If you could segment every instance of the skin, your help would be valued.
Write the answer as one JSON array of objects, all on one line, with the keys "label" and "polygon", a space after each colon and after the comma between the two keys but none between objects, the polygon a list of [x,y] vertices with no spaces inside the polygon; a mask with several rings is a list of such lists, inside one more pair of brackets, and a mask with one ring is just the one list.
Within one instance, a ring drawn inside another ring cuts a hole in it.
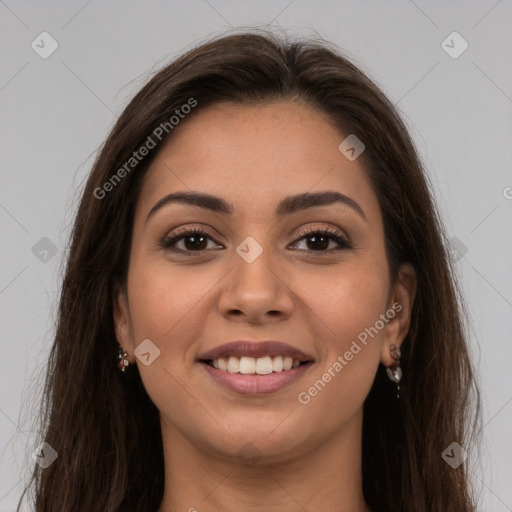
[{"label": "skin", "polygon": [[[202,110],[179,126],[150,165],[136,208],[127,284],[115,292],[114,320],[118,344],[126,349],[131,364],[137,364],[145,388],[160,412],[166,476],[164,497],[158,512],[235,510],[276,512],[331,511],[368,511],[362,492],[361,463],[361,438],[363,403],[370,390],[379,364],[394,365],[389,346],[401,344],[408,331],[416,284],[413,268],[404,264],[396,284],[389,281],[382,219],[378,201],[359,159],[350,162],[337,148],[347,134],[341,134],[310,106],[289,101],[248,106],[220,103]],[[199,354],[221,344],[239,339],[284,341],[313,356],[315,363],[300,379],[275,393],[247,397],[222,388],[196,360]],[[378,320],[397,301],[403,308],[347,363],[306,406],[297,400],[298,393],[308,390],[350,347],[359,334]],[[348,206],[340,204],[318,206],[277,219],[274,211],[277,203],[290,194],[334,190],[353,198],[363,209],[366,220]],[[145,222],[153,205],[170,192],[193,190],[220,196],[234,206],[235,214],[215,213],[195,206],[173,203],[159,210]],[[192,255],[174,253],[159,246],[162,239],[176,232],[177,227],[199,227],[210,236],[199,257],[190,238],[181,239],[176,246]],[[332,251],[339,246],[332,239],[318,250],[310,237],[300,236],[299,228],[334,229],[349,238],[354,248]],[[263,253],[251,264],[240,257],[235,249],[250,235],[263,247]],[[133,353],[143,339],[150,339],[162,353],[147,367]],[[253,464],[246,464],[238,453],[250,442],[258,455]]]}]

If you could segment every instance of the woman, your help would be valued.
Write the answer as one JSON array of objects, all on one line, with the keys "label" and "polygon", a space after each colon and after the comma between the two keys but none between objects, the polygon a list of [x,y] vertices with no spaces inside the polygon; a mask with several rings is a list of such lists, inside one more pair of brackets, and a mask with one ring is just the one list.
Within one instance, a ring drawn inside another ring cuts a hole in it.
[{"label": "woman", "polygon": [[59,454],[48,467],[34,466],[35,510],[40,511],[304,511],[474,511],[466,454],[477,428],[479,405],[458,296],[442,229],[420,161],[404,125],[388,99],[359,69],[325,43],[283,41],[271,34],[252,32],[218,38],[191,50],[155,75],[126,107],[99,154],[85,188],[74,227],[60,303],[58,327],[50,359],[41,439]]}]

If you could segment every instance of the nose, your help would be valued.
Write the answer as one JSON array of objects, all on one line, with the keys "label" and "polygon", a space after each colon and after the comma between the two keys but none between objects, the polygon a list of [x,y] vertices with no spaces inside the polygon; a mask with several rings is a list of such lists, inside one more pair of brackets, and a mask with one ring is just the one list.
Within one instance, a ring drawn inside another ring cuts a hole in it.
[{"label": "nose", "polygon": [[264,250],[255,260],[245,259],[236,252],[233,252],[233,268],[226,277],[219,301],[219,308],[222,315],[232,321],[236,319],[244,323],[262,324],[270,322],[279,322],[290,317],[294,306],[294,294],[287,279],[282,263],[277,263],[275,254],[272,258],[271,250]]}]

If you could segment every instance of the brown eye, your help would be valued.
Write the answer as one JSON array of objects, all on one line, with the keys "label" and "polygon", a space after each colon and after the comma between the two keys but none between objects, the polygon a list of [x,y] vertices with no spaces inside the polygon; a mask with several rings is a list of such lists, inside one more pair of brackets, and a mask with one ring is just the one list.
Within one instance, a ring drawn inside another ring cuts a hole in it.
[{"label": "brown eye", "polygon": [[[294,243],[297,244],[303,240],[307,240],[307,251],[314,252],[329,253],[352,248],[351,244],[348,241],[342,234],[335,230],[325,229],[312,229],[301,233],[301,237]],[[208,233],[200,229],[192,228],[163,239],[160,244],[163,249],[185,254],[198,253],[208,250],[208,240],[215,241]],[[338,247],[330,247],[328,246],[334,242]],[[177,246],[183,241],[182,247]]]},{"label": "brown eye", "polygon": [[[334,230],[326,229],[322,230],[317,229],[313,229],[302,233],[301,238],[296,241],[295,244],[303,240],[311,240],[312,244],[307,242],[307,250],[315,252],[332,252],[352,248],[351,244],[348,241],[342,234]],[[337,243],[338,247],[328,251],[326,250],[331,242]]]},{"label": "brown eye", "polygon": [[[164,238],[161,242],[161,247],[167,250],[170,250],[178,252],[199,252],[207,250],[208,239],[213,240],[208,233],[199,229],[190,229],[172,236]],[[184,247],[180,248],[176,247],[177,243],[184,239]]]}]

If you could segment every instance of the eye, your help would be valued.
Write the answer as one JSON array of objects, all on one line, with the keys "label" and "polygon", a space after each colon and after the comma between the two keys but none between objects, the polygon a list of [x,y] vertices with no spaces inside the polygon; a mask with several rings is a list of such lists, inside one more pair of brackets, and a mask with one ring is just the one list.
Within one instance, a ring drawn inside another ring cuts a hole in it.
[{"label": "eye", "polygon": [[[191,252],[201,252],[207,249],[207,239],[214,240],[207,232],[197,228],[191,228],[178,233],[170,237],[167,237],[162,240],[160,244],[163,249],[170,250],[176,252],[190,253]],[[178,248],[177,243],[183,240],[185,240],[184,244],[186,248]]]},{"label": "eye", "polygon": [[[190,228],[165,238],[161,240],[160,245],[163,249],[185,254],[200,253],[208,249],[208,240],[215,241],[207,232],[197,228]],[[304,240],[310,239],[314,241],[309,245],[307,250],[314,252],[325,252],[329,253],[352,248],[350,242],[344,237],[342,233],[334,229],[325,228],[323,229],[317,229],[306,228],[301,231],[299,239],[294,242],[294,246]],[[327,251],[331,242],[335,242],[338,246]],[[184,240],[184,247],[178,247],[178,244]]]},{"label": "eye", "polygon": [[[352,248],[352,246],[348,240],[344,237],[342,233],[334,229],[325,228],[323,229],[315,229],[308,228],[301,232],[301,238],[294,243],[297,244],[303,240],[307,240],[309,239],[313,241],[311,244],[307,244],[310,251],[315,252],[325,252],[329,253]],[[329,247],[329,243],[334,241],[339,247],[332,250],[324,250]]]}]

